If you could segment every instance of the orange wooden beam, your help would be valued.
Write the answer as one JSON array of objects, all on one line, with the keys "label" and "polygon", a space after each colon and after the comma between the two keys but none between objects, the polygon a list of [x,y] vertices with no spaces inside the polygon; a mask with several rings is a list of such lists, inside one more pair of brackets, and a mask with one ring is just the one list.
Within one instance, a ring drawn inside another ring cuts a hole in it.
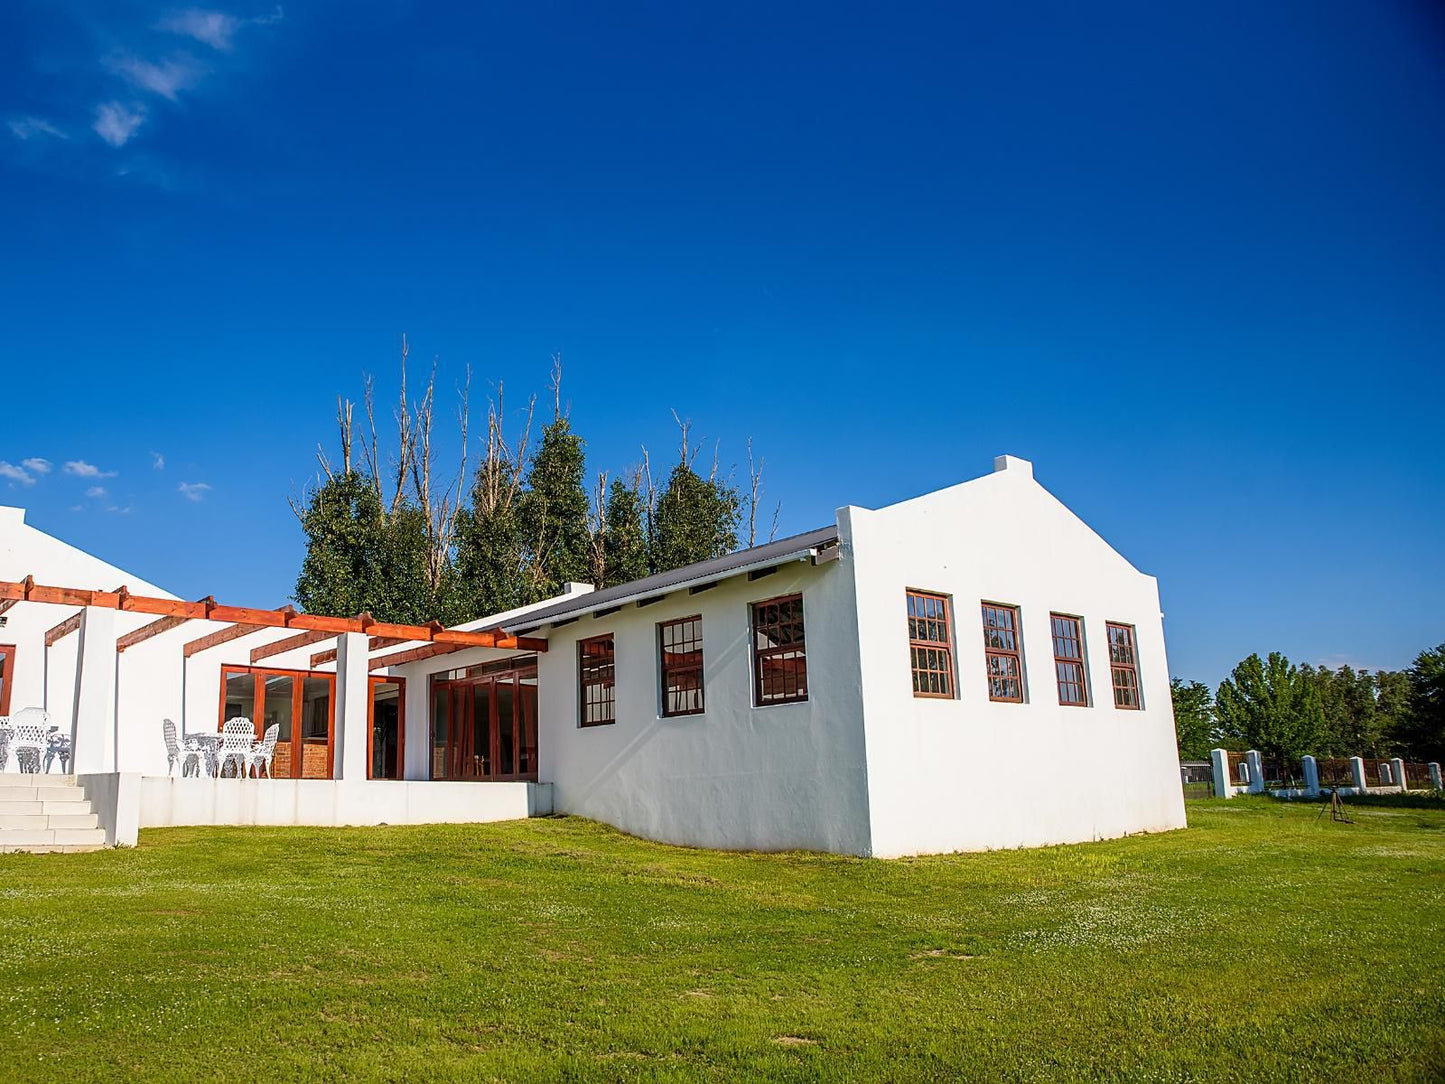
[{"label": "orange wooden beam", "polygon": [[311,645],[323,640],[331,638],[336,634],[323,630],[310,630],[252,649],[250,659],[253,665],[266,658]]},{"label": "orange wooden beam", "polygon": [[50,647],[60,639],[79,629],[81,621],[81,613],[77,612],[69,617],[46,632],[44,640],[46,647]]},{"label": "orange wooden beam", "polygon": [[387,655],[380,656],[370,659],[368,669],[372,670],[430,658],[438,655],[466,649],[469,645],[440,642],[435,642]]},{"label": "orange wooden beam", "polygon": [[118,652],[122,652],[129,648],[186,623],[189,619],[182,616],[167,616],[158,619],[121,636],[117,639],[116,646]]},{"label": "orange wooden beam", "polygon": [[337,650],[333,648],[310,655],[310,664],[312,669],[324,664],[334,662],[337,657]]},{"label": "orange wooden beam", "polygon": [[187,658],[202,651],[218,646],[264,628],[275,627],[275,625],[250,623],[237,623],[226,627],[187,643],[183,646],[183,655]]},{"label": "orange wooden beam", "polygon": [[[198,611],[203,616],[208,607],[214,606],[214,598],[208,597],[193,603],[178,603],[168,608],[176,611],[160,617],[156,620],[121,636],[117,640],[117,652],[123,652],[127,649],[188,622],[194,618],[190,615]],[[140,596],[130,596],[127,588],[123,587],[116,592],[120,598],[120,609],[127,610],[131,602],[147,603],[151,602],[164,603],[172,600],[151,599]],[[135,609],[130,612],[147,612],[142,609]]]},{"label": "orange wooden beam", "polygon": [[0,581],[0,614],[3,614],[19,602],[25,600],[34,584],[33,576],[27,575],[25,580],[18,582]]}]

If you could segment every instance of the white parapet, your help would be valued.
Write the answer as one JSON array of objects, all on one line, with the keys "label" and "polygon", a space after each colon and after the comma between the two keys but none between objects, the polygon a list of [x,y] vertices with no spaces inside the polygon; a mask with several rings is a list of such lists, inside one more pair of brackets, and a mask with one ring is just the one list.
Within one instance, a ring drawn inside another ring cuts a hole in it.
[{"label": "white parapet", "polygon": [[387,824],[473,823],[509,820],[549,814],[552,810],[551,784],[522,782],[462,782],[432,781],[200,778],[148,776],[141,779],[140,828],[201,825],[356,826]]},{"label": "white parapet", "polygon": [[1233,782],[1229,776],[1229,763],[1227,750],[1221,748],[1211,749],[1213,783],[1215,797],[1224,798],[1232,797],[1234,792]]},{"label": "white parapet", "polygon": [[1317,761],[1313,755],[1304,755],[1301,759],[1303,776],[1305,785],[1304,789],[1307,796],[1315,796],[1320,792]]}]

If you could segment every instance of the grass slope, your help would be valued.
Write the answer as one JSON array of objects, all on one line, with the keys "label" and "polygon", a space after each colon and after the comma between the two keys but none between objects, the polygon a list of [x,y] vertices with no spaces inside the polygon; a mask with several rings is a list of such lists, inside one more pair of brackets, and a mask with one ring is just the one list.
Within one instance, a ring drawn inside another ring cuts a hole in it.
[{"label": "grass slope", "polygon": [[1445,1074],[1445,811],[1357,809],[1352,827],[1316,820],[1316,807],[1238,798],[1190,804],[1190,831],[1052,849],[894,861],[864,861],[808,855],[729,855],[650,845],[580,820],[560,818],[498,825],[353,829],[174,829],[143,832],[140,848],[73,856],[0,855],[0,1079],[639,1079],[1437,1079]]}]

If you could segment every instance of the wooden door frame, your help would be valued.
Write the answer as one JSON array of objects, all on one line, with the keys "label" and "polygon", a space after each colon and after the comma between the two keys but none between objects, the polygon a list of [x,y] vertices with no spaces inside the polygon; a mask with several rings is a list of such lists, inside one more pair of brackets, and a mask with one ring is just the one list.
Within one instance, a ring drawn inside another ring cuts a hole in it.
[{"label": "wooden door frame", "polygon": [[[304,779],[302,723],[302,706],[304,702],[304,680],[310,678],[326,679],[329,685],[327,731],[327,773],[325,779],[335,779],[335,758],[336,674],[328,672],[302,671],[282,668],[222,663],[220,674],[218,732],[224,724],[227,676],[231,674],[276,675],[293,678],[292,703],[292,745],[293,773],[289,778]],[[257,682],[253,695],[253,714],[264,718],[264,682]],[[261,720],[253,717],[252,722],[258,740],[262,737]]]},{"label": "wooden door frame", "polygon": [[[500,762],[500,729],[498,711],[497,683],[504,678],[513,682],[513,771],[503,776],[494,770],[485,776],[477,777],[477,781],[536,781],[538,772],[519,772],[518,734],[526,734],[521,690],[524,686],[521,676],[525,674],[535,677],[538,672],[534,656],[524,656],[525,661],[509,668],[492,670],[472,677],[443,678],[440,672],[428,675],[428,717],[429,768],[434,763],[436,691],[439,684],[447,688],[449,735],[442,760],[447,779],[469,779],[464,774],[451,772],[454,751],[460,757],[458,737],[459,716],[465,716],[469,727],[474,726],[473,689],[479,685],[487,685],[491,723],[486,760],[493,770]],[[532,760],[539,767],[534,730]],[[463,702],[468,705],[464,712],[457,712],[456,706]]]},{"label": "wooden door frame", "polygon": [[18,650],[16,644],[0,644],[0,716],[8,715],[12,696],[16,654]]},{"label": "wooden door frame", "polygon": [[368,680],[367,759],[367,780],[373,779],[372,768],[374,762],[375,700],[375,690],[378,685],[387,684],[394,684],[398,686],[397,766],[396,775],[398,780],[405,780],[405,754],[406,678],[402,677],[370,676]]}]

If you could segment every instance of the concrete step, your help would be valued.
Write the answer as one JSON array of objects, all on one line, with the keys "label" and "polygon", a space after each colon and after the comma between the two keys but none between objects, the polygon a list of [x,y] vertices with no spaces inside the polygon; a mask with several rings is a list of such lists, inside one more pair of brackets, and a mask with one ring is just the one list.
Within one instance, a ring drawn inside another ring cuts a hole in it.
[{"label": "concrete step", "polygon": [[92,808],[89,802],[82,796],[63,801],[41,801],[41,812],[47,815],[73,815],[90,813]]},{"label": "concrete step", "polygon": [[19,785],[8,784],[0,786],[0,802],[13,801],[73,801],[84,800],[84,790],[74,785]]},{"label": "concrete step", "polygon": [[45,803],[26,800],[28,801],[0,801],[0,816],[11,815],[25,815],[40,814],[45,812]]},{"label": "concrete step", "polygon": [[97,827],[80,828],[60,827],[46,828],[0,828],[0,848],[24,848],[57,844],[87,844],[92,843],[104,846],[105,832]]},{"label": "concrete step", "polygon": [[11,853],[29,853],[33,854],[54,853],[72,853],[91,852],[104,849],[104,843],[60,844],[34,844],[13,846],[0,842],[0,854]]},{"label": "concrete step", "polygon": [[0,771],[0,786],[21,785],[26,786],[39,785],[72,786],[77,784],[77,778],[74,774],[18,772],[14,770],[13,751],[9,770]]},{"label": "concrete step", "polygon": [[34,803],[34,811],[26,813],[0,812],[0,829],[13,828],[93,828],[98,826],[98,815],[91,811],[87,803],[62,803],[58,811],[43,807],[54,803]]}]

